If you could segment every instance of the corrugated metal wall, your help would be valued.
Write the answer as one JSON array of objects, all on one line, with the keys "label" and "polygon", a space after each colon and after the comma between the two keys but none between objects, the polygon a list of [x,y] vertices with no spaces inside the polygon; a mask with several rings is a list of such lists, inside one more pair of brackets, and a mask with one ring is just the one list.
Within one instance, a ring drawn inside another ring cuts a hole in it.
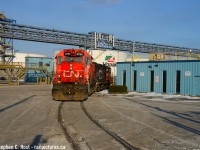
[{"label": "corrugated metal wall", "polygon": [[[52,58],[44,57],[25,57],[25,67],[30,68],[47,68],[48,72],[52,73]],[[44,73],[38,70],[27,70],[25,74],[25,82],[37,82],[37,77],[46,77]]]},{"label": "corrugated metal wall", "polygon": [[[123,79],[123,73],[122,75],[123,70],[126,70],[126,84],[128,88],[131,92],[134,88],[134,73],[129,70],[135,71],[133,70],[137,71],[136,91],[141,92],[151,92],[151,71],[154,71],[153,80],[154,78],[153,84],[153,88],[154,86],[153,92],[159,93],[178,94],[176,86],[177,84],[177,74],[176,76],[178,69],[180,72],[180,94],[185,95],[200,95],[200,61],[198,60],[187,60],[182,61],[158,61],[136,62],[123,62],[117,63],[117,84],[122,85]],[[163,86],[163,71],[166,71],[166,92],[162,92],[164,91]]]}]

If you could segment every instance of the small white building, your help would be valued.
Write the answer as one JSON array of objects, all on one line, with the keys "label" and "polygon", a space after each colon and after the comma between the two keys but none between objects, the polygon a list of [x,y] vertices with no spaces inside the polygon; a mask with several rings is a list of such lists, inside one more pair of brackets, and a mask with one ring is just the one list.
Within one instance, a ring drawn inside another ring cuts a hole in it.
[{"label": "small white building", "polygon": [[24,67],[25,65],[25,57],[48,57],[48,56],[44,54],[32,53],[15,53],[15,58],[14,56],[13,62],[21,63]]}]

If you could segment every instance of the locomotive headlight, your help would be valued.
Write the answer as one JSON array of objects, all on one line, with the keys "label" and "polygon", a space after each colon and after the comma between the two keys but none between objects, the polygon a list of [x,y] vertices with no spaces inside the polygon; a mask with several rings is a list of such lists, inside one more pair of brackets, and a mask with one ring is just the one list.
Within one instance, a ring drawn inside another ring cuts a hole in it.
[{"label": "locomotive headlight", "polygon": [[83,56],[84,54],[80,52],[78,52],[77,51],[76,56]]},{"label": "locomotive headlight", "polygon": [[58,73],[58,79],[59,81],[61,77]]},{"label": "locomotive headlight", "polygon": [[61,77],[58,73],[58,82],[60,85],[61,81]]},{"label": "locomotive headlight", "polygon": [[64,55],[67,56],[71,56],[71,53],[69,52],[65,52]]}]

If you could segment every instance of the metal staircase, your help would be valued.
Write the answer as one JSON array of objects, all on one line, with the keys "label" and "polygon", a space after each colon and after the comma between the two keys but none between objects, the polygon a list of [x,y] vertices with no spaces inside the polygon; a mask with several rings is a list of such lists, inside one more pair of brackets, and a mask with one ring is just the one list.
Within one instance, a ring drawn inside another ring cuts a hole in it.
[{"label": "metal staircase", "polygon": [[3,70],[7,76],[8,78],[7,80],[10,85],[11,83],[16,82],[18,85],[19,83],[19,81],[24,78],[24,77],[26,70],[28,70],[41,71],[44,75],[45,76],[50,78],[50,80],[52,76],[50,72],[48,72],[47,68],[38,68],[30,67],[32,68],[24,67],[23,67],[22,63],[15,63],[11,62],[13,63],[0,64],[0,70]]}]

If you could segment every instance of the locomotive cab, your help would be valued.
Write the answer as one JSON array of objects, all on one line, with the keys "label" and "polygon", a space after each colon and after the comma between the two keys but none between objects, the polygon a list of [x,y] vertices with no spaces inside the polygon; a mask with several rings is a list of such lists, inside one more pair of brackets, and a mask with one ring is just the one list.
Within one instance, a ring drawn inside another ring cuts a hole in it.
[{"label": "locomotive cab", "polygon": [[82,52],[75,52],[75,50],[70,50],[72,51],[64,51],[63,56],[58,56],[59,59],[57,59],[57,67],[61,69],[58,70],[58,68],[56,74],[59,75],[60,79],[60,82],[65,83],[82,83],[83,75],[83,68],[84,64],[83,63],[83,59],[84,53]]}]

